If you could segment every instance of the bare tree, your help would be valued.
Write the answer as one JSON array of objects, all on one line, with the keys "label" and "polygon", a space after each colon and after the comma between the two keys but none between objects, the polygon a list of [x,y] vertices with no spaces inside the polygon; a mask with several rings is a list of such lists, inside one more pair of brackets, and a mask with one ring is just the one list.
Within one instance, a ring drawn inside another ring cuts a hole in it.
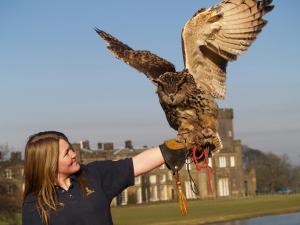
[{"label": "bare tree", "polygon": [[279,156],[273,153],[264,153],[261,151],[256,149],[252,149],[248,147],[244,147],[243,152],[243,159],[246,171],[252,168],[255,168],[256,172],[257,188],[258,192],[267,193],[271,192],[275,192],[279,190],[287,187],[291,187],[291,184],[296,185],[295,182],[299,181],[298,174],[297,175],[298,170],[292,166],[289,159],[287,155]]},{"label": "bare tree", "polygon": [[4,160],[5,155],[7,155],[9,151],[9,147],[8,144],[0,144],[0,160]]},{"label": "bare tree", "polygon": [[4,161],[0,163],[0,172],[3,174],[0,174],[0,221],[3,222],[8,225],[19,225],[20,223],[20,219],[21,203],[20,199],[22,198],[20,192],[16,191],[14,191],[18,189],[16,185],[14,184],[9,184],[9,188],[15,192],[12,194],[8,194],[8,184],[5,178],[4,170],[7,165],[9,162],[5,160],[5,158],[13,149],[7,144],[0,144],[0,155],[1,153],[0,161]]}]

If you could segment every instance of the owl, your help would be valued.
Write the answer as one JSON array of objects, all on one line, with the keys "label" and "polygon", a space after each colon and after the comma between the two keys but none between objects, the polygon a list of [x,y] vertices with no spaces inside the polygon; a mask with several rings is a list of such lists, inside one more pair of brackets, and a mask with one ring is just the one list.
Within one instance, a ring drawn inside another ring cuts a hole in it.
[{"label": "owl", "polygon": [[182,30],[181,38],[184,63],[185,68],[181,71],[176,71],[174,65],[166,60],[148,51],[140,50],[135,50],[120,41],[111,35],[95,27],[96,32],[107,42],[109,51],[119,59],[143,73],[150,79],[157,88],[157,93],[161,105],[165,113],[168,122],[171,127],[178,131],[176,138],[178,142],[185,144],[188,149],[194,146],[209,146],[210,151],[216,151],[222,149],[222,143],[218,133],[218,107],[216,103],[216,99],[223,99],[225,95],[226,68],[229,61],[236,60],[237,56],[247,51],[263,28],[268,23],[262,17],[273,9],[272,0],[223,0],[222,2],[208,9],[200,9],[187,21]]}]

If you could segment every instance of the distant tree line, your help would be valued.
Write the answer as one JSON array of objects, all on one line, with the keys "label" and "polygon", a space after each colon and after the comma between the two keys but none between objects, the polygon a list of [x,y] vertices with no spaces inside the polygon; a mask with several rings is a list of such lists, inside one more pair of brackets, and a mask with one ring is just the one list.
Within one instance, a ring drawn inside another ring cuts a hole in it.
[{"label": "distant tree line", "polygon": [[260,193],[273,193],[278,192],[285,189],[290,189],[294,192],[300,192],[300,166],[295,166],[290,163],[289,157],[285,154],[280,156],[273,153],[265,153],[259,150],[250,148],[247,146],[243,146],[243,161],[246,172],[254,168],[256,172],[257,192]]},{"label": "distant tree line", "polygon": [[19,195],[10,196],[6,195],[3,195],[3,191],[1,194],[2,185],[0,183],[0,194],[1,192],[0,199],[0,224],[4,223],[8,225],[16,225],[20,224],[20,216],[21,215],[17,214],[21,212],[21,200],[20,202],[21,196]]},{"label": "distant tree line", "polygon": [[[21,193],[18,192],[13,194],[8,194],[7,191],[7,182],[4,178],[4,176],[5,178],[3,166],[4,168],[6,164],[6,162],[2,162],[0,165],[0,177],[0,224],[13,225],[19,225],[20,223],[20,214],[19,214],[21,210],[21,200],[22,198]],[[7,144],[0,144],[0,161],[3,161],[11,150],[13,150],[14,149]],[[15,186],[10,188],[15,190],[18,188]]]}]

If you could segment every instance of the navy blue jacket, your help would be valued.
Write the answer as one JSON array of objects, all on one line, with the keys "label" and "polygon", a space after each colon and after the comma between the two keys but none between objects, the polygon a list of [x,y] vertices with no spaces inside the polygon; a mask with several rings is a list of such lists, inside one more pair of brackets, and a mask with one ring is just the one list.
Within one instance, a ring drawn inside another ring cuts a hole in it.
[{"label": "navy blue jacket", "polygon": [[[68,191],[66,191],[59,187],[56,187],[56,193],[59,201],[65,204],[56,211],[50,211],[50,225],[113,225],[111,214],[110,206],[112,199],[129,186],[134,185],[134,175],[132,159],[123,159],[125,160],[113,161],[98,161],[90,163],[86,165],[81,165],[81,169],[84,171],[86,183],[89,190],[86,196],[82,194],[76,175],[71,176],[71,185]],[[37,210],[36,203],[36,197],[32,195],[28,195],[24,202],[22,214],[22,225],[42,225],[42,221]]]}]

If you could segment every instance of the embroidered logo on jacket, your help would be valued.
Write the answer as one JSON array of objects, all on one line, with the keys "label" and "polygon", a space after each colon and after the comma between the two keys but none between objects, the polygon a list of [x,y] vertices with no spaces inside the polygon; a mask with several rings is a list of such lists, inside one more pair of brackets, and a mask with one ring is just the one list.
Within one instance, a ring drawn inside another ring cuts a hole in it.
[{"label": "embroidered logo on jacket", "polygon": [[88,189],[90,188],[86,187],[85,190],[87,196],[88,196],[95,192],[93,189]]}]

